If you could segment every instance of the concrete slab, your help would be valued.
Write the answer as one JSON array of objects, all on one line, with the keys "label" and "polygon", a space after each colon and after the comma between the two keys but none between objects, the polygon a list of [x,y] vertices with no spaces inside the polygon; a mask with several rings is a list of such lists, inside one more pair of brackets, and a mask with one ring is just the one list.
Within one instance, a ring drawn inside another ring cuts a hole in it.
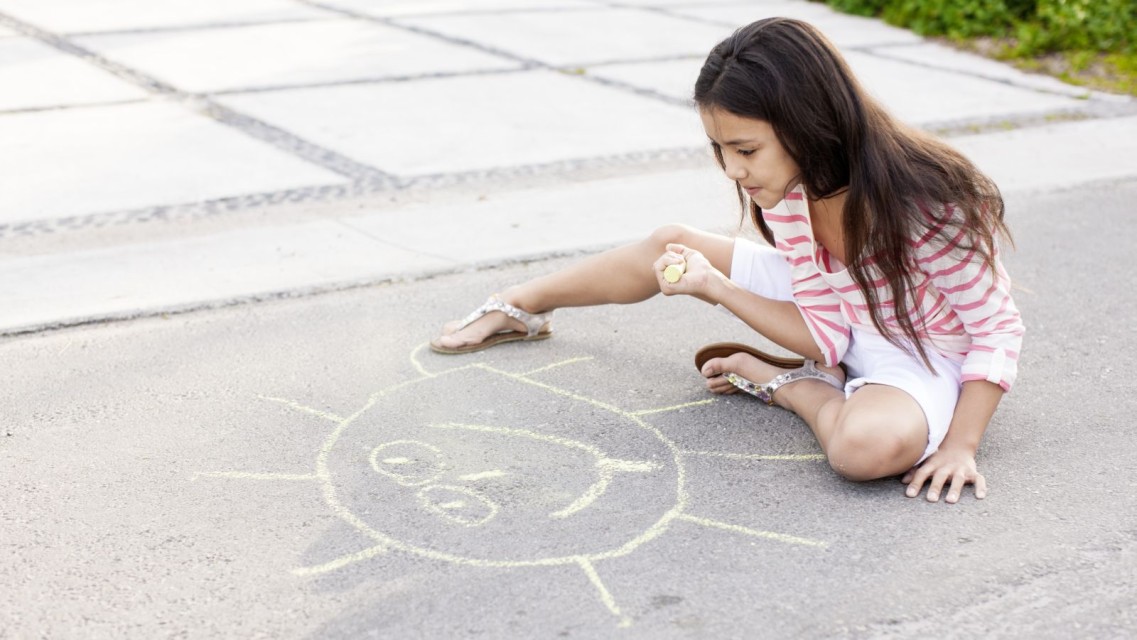
[{"label": "concrete slab", "polygon": [[102,0],[95,2],[84,0],[0,0],[0,11],[49,31],[71,33],[196,26],[214,24],[250,23],[287,20],[319,19],[328,17],[327,13],[287,0],[179,0]]},{"label": "concrete slab", "polygon": [[993,177],[1004,192],[1045,190],[1074,187],[1084,183],[1137,177],[1137,116],[1120,118],[1080,121],[981,135],[954,138],[950,141]]},{"label": "concrete slab", "polygon": [[39,42],[23,38],[5,38],[0,41],[0,86],[6,87],[0,94],[0,111],[110,102],[144,99],[149,95],[145,90],[118,78],[73,56],[67,55]]},{"label": "concrete slab", "polygon": [[704,136],[697,118],[692,111],[547,70],[522,73],[423,80],[410,83],[390,83],[224,96],[221,103],[284,128],[304,138],[385,171],[403,176],[507,167],[616,154],[703,145]]},{"label": "concrete slab", "polygon": [[609,61],[627,61],[689,55],[703,56],[718,42],[729,34],[729,30],[675,17],[632,9],[597,9],[558,13],[538,12],[408,18],[399,21],[446,35],[486,44],[526,58],[558,66],[584,66],[589,63]]},{"label": "concrete slab", "polygon": [[[640,240],[661,224],[676,222],[703,228],[726,229],[738,226],[739,207],[733,186],[712,163],[709,153],[707,169],[594,181],[580,185],[512,192],[483,198],[472,198],[444,205],[421,204],[408,206],[396,212],[388,211],[342,219],[344,224],[401,247],[446,257],[466,266],[609,246]],[[461,229],[465,232],[440,234],[439,229]]]},{"label": "concrete slab", "polygon": [[1067,84],[1055,78],[1021,71],[1011,65],[935,43],[926,42],[920,44],[890,47],[872,51],[874,55],[911,61],[928,67],[956,71],[979,77],[1004,81],[1013,85],[1062,94],[1072,97],[1088,97],[1091,92],[1084,88]]},{"label": "concrete slab", "polygon": [[[114,318],[219,304],[233,300],[263,298],[279,293],[338,288],[355,283],[421,275],[427,273],[616,245],[640,239],[662,223],[675,222],[716,229],[738,228],[738,207],[732,187],[708,159],[708,168],[512,192],[487,198],[471,196],[445,204],[423,204],[315,223],[224,232],[206,236],[64,254],[0,259],[0,332],[12,332],[97,318]],[[45,287],[46,282],[67,283],[60,287]]]},{"label": "concrete slab", "polygon": [[11,114],[0,117],[0,139],[5,140],[5,153],[0,154],[0,175],[19,176],[19,180],[8,180],[0,191],[0,222],[9,223],[195,201],[235,195],[345,182],[345,178],[302,161],[175,104],[147,103]]},{"label": "concrete slab", "polygon": [[199,31],[129,34],[78,38],[80,44],[189,92],[212,92],[280,86],[289,86],[475,70],[517,68],[518,64],[504,59],[379,24],[347,19],[279,24]]},{"label": "concrete slab", "polygon": [[838,13],[820,3],[787,1],[789,2],[759,2],[751,4],[739,4],[691,7],[677,7],[671,11],[677,15],[689,16],[720,23],[731,29],[740,27],[762,18],[774,16],[782,16],[803,20],[811,23],[819,29],[839,47],[846,48],[915,43],[922,40],[914,33],[888,25],[878,20]]},{"label": "concrete slab", "polygon": [[848,51],[846,58],[854,72],[867,89],[900,118],[916,125],[940,122],[981,119],[992,120],[1017,115],[1079,110],[1085,107],[1085,101],[1049,93],[1045,93],[949,71],[941,71],[907,63],[882,58],[856,51]]},{"label": "concrete slab", "polygon": [[620,64],[589,67],[585,70],[588,75],[609,79],[640,88],[648,89],[679,100],[690,100],[693,93],[696,79],[704,61],[703,56],[686,60]]},{"label": "concrete slab", "polygon": [[[392,265],[421,272],[450,265],[454,263],[398,249],[333,222],[316,222],[285,228],[239,230],[205,237],[77,252],[68,256],[40,256],[0,261],[1,291],[6,302],[2,323],[9,328],[65,324],[85,318],[124,318],[159,309],[172,310],[320,286],[329,282],[348,283],[356,279],[374,281],[393,274]],[[36,278],[45,278],[67,285],[53,288],[32,288],[20,284]]]},{"label": "concrete slab", "polygon": [[378,4],[372,0],[324,0],[323,4],[377,17],[392,17],[462,13],[511,11],[540,11],[585,8],[595,8],[596,4],[587,0],[389,0]]}]

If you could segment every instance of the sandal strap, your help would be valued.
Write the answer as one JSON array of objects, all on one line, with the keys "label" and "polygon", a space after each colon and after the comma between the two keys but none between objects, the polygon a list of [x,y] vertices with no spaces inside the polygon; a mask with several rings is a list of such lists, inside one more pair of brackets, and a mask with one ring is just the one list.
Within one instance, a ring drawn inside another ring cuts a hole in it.
[{"label": "sandal strap", "polygon": [[773,395],[776,390],[790,383],[805,379],[814,379],[823,381],[838,389],[843,389],[843,384],[835,376],[818,370],[815,365],[815,361],[807,359],[802,367],[784,372],[765,384],[757,384],[733,373],[727,373],[724,377],[732,384],[745,392],[758,398],[769,405],[774,405]]},{"label": "sandal strap", "polygon": [[553,311],[536,314],[532,314],[505,302],[495,293],[489,297],[485,303],[476,309],[461,321],[459,331],[488,313],[496,311],[501,312],[512,318],[519,320],[526,326],[528,338],[537,335],[543,326],[550,322]]}]

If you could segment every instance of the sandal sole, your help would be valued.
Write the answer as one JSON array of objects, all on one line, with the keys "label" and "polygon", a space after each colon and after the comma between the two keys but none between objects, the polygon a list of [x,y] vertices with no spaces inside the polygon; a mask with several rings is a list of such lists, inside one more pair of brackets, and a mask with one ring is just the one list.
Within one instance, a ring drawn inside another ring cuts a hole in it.
[{"label": "sandal sole", "polygon": [[431,350],[438,354],[453,355],[477,352],[503,343],[520,341],[524,342],[545,340],[553,336],[552,330],[540,332],[530,337],[526,332],[506,332],[495,334],[478,343],[465,345],[453,348],[440,346],[430,343]]},{"label": "sandal sole", "polygon": [[777,367],[787,369],[794,369],[804,366],[805,360],[801,358],[793,358],[774,356],[740,343],[724,342],[710,344],[700,349],[695,355],[695,363],[697,370],[701,372],[707,361],[716,358],[727,357],[736,353],[745,353],[762,361]]}]

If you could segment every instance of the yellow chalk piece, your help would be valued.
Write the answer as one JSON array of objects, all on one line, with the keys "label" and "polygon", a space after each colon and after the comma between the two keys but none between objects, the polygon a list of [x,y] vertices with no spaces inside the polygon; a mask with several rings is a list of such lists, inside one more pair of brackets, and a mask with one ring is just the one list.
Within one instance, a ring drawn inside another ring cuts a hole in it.
[{"label": "yellow chalk piece", "polygon": [[670,265],[664,269],[664,279],[669,283],[673,284],[678,282],[685,272],[685,262],[682,263]]}]

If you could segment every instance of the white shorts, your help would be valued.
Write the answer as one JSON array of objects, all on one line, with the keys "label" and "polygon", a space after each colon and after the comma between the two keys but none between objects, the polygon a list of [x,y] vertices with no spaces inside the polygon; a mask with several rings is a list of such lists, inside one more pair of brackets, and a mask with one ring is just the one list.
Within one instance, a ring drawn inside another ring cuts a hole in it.
[{"label": "white shorts", "polygon": [[[913,397],[924,412],[928,426],[928,442],[921,462],[937,450],[947,433],[959,396],[962,382],[961,365],[948,359],[937,352],[929,350],[928,355],[937,375],[933,374],[918,358],[890,343],[877,331],[853,326],[849,347],[842,360],[849,374],[844,390],[847,398],[866,384],[880,384],[898,388]],[[792,300],[792,277],[790,268],[784,257],[775,249],[739,237],[735,242],[730,275],[731,280],[753,293],[768,298],[787,301]]]}]

